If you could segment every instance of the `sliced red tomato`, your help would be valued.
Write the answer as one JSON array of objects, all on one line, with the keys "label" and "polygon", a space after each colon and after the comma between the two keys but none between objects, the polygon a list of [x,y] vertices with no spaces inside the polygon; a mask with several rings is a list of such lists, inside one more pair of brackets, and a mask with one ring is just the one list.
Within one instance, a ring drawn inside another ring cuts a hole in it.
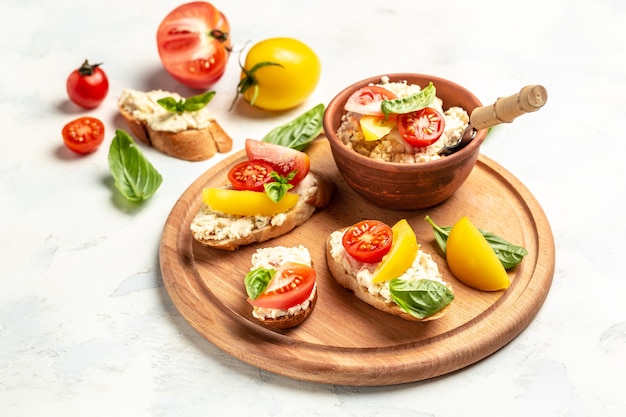
[{"label": "sliced red tomato", "polygon": [[270,175],[274,168],[267,162],[260,160],[249,160],[238,163],[231,168],[228,174],[228,178],[234,189],[239,190],[264,191],[264,184],[273,180]]},{"label": "sliced red tomato", "polygon": [[265,291],[254,300],[248,298],[248,302],[253,306],[285,310],[302,303],[310,296],[315,284],[316,277],[316,273],[314,269],[308,265],[292,262],[288,262],[278,268],[274,276]]},{"label": "sliced red tomato", "polygon": [[103,141],[105,132],[104,124],[98,119],[91,117],[81,117],[66,124],[62,130],[62,137],[67,148],[79,154],[86,154],[91,153],[97,150]]},{"label": "sliced red tomato", "polygon": [[275,171],[282,176],[286,176],[295,170],[298,172],[295,176],[289,183],[295,186],[300,183],[310,170],[310,160],[306,153],[287,147],[270,143],[252,139],[247,139],[245,143],[246,152],[249,160],[260,160],[265,161],[272,165]]},{"label": "sliced red tomato", "polygon": [[349,227],[344,234],[342,240],[342,244],[349,255],[360,262],[369,263],[378,263],[391,249],[393,238],[392,228],[383,222],[376,220],[363,220]]},{"label": "sliced red tomato", "polygon": [[229,37],[230,26],[225,16],[209,2],[198,1],[183,4],[170,12],[162,21],[157,32],[157,43],[159,55],[165,69],[176,80],[189,87],[199,89],[207,89],[221,78],[225,71],[226,65],[231,49],[231,41]]},{"label": "sliced red tomato", "polygon": [[415,147],[425,147],[430,145],[437,141],[441,136],[445,128],[445,123],[444,116],[438,111],[430,107],[428,107],[412,112],[398,115],[397,120],[397,127],[399,132],[407,143]]},{"label": "sliced red tomato", "polygon": [[344,106],[344,110],[365,115],[370,115],[379,116],[383,115],[381,108],[381,104],[383,100],[395,99],[396,95],[388,89],[378,86],[367,86],[361,88],[352,94],[348,99]]}]

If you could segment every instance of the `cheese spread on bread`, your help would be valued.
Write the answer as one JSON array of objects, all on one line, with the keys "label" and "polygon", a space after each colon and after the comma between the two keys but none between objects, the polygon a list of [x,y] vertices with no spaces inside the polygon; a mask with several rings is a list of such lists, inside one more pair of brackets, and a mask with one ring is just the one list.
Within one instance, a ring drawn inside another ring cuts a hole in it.
[{"label": "cheese spread on bread", "polygon": [[[343,267],[351,276],[355,277],[359,285],[366,288],[371,295],[382,297],[387,303],[394,303],[389,290],[389,281],[381,282],[373,282],[372,278],[378,264],[364,263],[356,260],[347,253],[342,243],[342,239],[345,231],[339,230],[330,234],[330,252],[332,257],[336,262],[340,263]],[[426,253],[420,249],[412,265],[402,275],[396,278],[409,281],[418,281],[422,279],[436,281],[445,284],[437,265],[430,254]]]},{"label": "cheese spread on bread", "polygon": [[[275,247],[258,249],[252,256],[251,261],[252,265],[250,270],[259,268],[272,269],[276,269],[288,262],[294,262],[312,266],[312,261],[309,252],[303,245],[296,247],[289,247],[279,246]],[[252,313],[255,318],[262,320],[272,318],[272,319],[285,316],[291,316],[308,309],[312,301],[316,294],[316,284],[307,300],[286,310],[271,308],[255,307]]]},{"label": "cheese spread on bread", "polygon": [[[287,218],[287,213],[279,213],[272,216],[238,216],[215,211],[205,204],[202,205],[191,224],[190,228],[193,234],[197,239],[221,241],[222,240],[243,238],[249,236],[256,230],[262,229],[268,226],[279,226],[283,224]],[[308,201],[317,191],[318,185],[317,181],[313,176],[309,174],[291,191],[297,193],[302,201]],[[314,210],[313,206],[309,210]]]},{"label": "cheese spread on bread", "polygon": [[174,112],[170,112],[157,103],[159,99],[171,97],[178,101],[184,98],[177,93],[160,90],[155,90],[147,92],[143,92],[130,89],[124,89],[118,100],[118,106],[137,120],[147,124],[153,131],[176,132],[180,132],[192,129],[204,129],[211,125],[215,120],[214,115],[210,112],[206,106],[197,111],[191,112],[184,112],[180,114]]}]

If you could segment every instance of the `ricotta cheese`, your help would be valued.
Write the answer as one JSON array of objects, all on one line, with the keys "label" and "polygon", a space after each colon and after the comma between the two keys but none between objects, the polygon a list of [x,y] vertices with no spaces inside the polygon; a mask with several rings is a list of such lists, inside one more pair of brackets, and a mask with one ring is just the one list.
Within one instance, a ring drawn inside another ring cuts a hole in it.
[{"label": "ricotta cheese", "polygon": [[119,107],[130,114],[136,119],[147,124],[153,131],[179,132],[194,129],[204,129],[211,125],[215,119],[214,115],[210,112],[206,106],[199,110],[194,112],[185,112],[181,114],[169,112],[156,102],[164,97],[171,97],[178,101],[184,98],[177,93],[158,90],[143,92],[125,88],[118,100]]}]

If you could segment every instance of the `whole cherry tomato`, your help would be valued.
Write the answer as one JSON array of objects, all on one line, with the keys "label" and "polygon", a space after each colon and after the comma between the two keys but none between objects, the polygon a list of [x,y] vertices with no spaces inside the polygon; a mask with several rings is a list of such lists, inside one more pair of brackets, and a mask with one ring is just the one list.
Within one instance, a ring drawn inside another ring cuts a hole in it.
[{"label": "whole cherry tomato", "polygon": [[197,1],[183,4],[171,11],[162,21],[157,32],[157,45],[160,58],[165,69],[171,76],[179,82],[189,87],[197,89],[207,89],[221,78],[225,71],[227,61],[231,51],[230,28],[228,21],[224,15],[210,3],[202,1]]},{"label": "whole cherry tomato", "polygon": [[80,106],[87,109],[91,109],[100,105],[107,95],[109,87],[108,79],[105,73],[100,67],[103,64],[90,64],[86,59],[83,64],[72,72],[67,79],[66,86],[67,93],[71,101]]},{"label": "whole cherry tomato", "polygon": [[87,154],[97,150],[103,141],[105,130],[103,123],[98,119],[91,117],[81,117],[66,124],[62,130],[63,141],[67,148],[79,154]]}]

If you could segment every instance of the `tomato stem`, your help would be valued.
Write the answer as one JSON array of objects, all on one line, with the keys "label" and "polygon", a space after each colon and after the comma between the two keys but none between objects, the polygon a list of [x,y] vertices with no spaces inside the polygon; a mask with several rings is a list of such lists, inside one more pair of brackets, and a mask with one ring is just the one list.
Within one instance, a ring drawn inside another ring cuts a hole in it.
[{"label": "tomato stem", "polygon": [[94,64],[89,64],[88,60],[86,58],[85,60],[81,66],[78,70],[79,74],[82,76],[89,76],[93,74],[96,68],[103,64],[102,63]]}]

